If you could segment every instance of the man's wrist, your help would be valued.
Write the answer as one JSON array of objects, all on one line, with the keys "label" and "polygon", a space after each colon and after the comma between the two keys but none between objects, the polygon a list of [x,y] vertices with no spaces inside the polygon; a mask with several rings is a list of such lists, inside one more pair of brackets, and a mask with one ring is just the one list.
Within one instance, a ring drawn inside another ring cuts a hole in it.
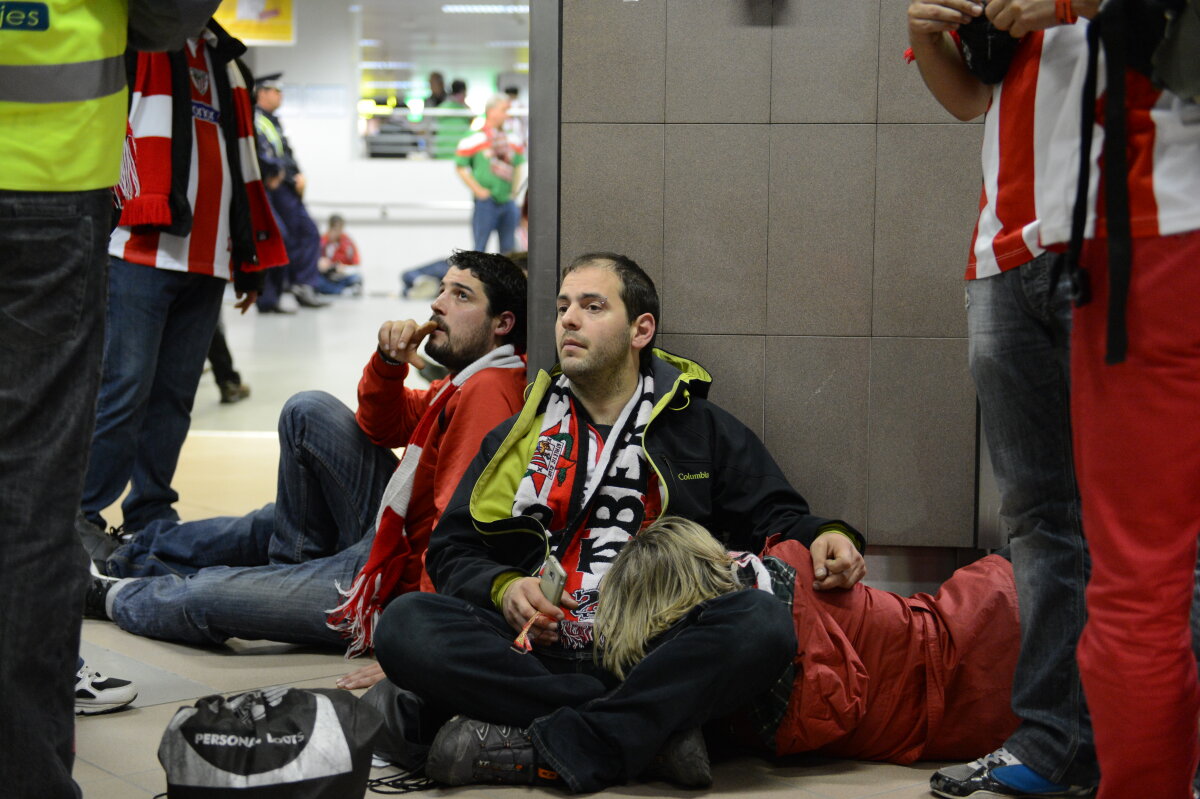
[{"label": "man's wrist", "polygon": [[523,577],[528,576],[518,571],[509,571],[500,574],[493,580],[492,587],[490,594],[492,601],[497,610],[503,610],[503,600],[505,594],[512,584]]},{"label": "man's wrist", "polygon": [[[383,348],[376,347],[376,353],[379,357],[379,361],[387,367],[381,372],[377,366],[376,371],[382,377],[400,379],[408,377],[408,361],[398,361],[387,353],[383,352]],[[400,366],[404,366],[404,370],[400,372]]]},{"label": "man's wrist", "polygon": [[862,550],[864,542],[854,533],[845,527],[836,523],[825,525],[818,529],[816,538],[826,533],[834,533],[842,535],[848,538],[857,549]]},{"label": "man's wrist", "polygon": [[406,362],[394,359],[387,354],[381,347],[377,347],[377,354],[382,362],[390,366],[407,366]]}]

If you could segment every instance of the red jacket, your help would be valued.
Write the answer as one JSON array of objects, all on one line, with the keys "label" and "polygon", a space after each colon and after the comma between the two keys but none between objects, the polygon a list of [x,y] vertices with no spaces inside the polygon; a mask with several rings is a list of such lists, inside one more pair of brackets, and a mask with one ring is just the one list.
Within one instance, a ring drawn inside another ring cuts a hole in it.
[{"label": "red jacket", "polygon": [[[526,372],[522,369],[486,369],[468,379],[449,401],[423,444],[406,519],[409,543],[416,556],[405,568],[402,591],[411,591],[428,582],[423,569],[424,553],[431,532],[487,433],[522,409]],[[365,367],[358,389],[359,406],[355,414],[359,426],[373,443],[392,449],[405,446],[428,406],[448,378],[433,382],[428,389],[416,389],[403,386],[409,371],[407,364],[393,365],[386,363],[377,352]],[[457,414],[459,407],[469,407],[469,412]]]},{"label": "red jacket", "polygon": [[1010,562],[991,555],[956,572],[934,596],[920,593],[908,598],[860,584],[847,591],[815,592],[811,556],[800,542],[786,541],[768,547],[763,557],[777,557],[795,568],[793,612],[798,641],[793,690],[775,737],[777,753],[786,754],[816,750],[836,757],[909,763],[920,759],[970,760],[999,747],[1019,723],[1010,706],[1012,680],[1019,648],[1019,615]]}]

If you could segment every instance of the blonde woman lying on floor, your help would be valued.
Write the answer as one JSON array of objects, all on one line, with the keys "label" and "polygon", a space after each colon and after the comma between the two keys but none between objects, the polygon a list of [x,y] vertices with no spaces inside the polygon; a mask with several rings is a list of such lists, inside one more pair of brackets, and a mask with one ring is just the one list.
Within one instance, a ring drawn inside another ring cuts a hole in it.
[{"label": "blonde woman lying on floor", "polygon": [[815,592],[812,559],[802,543],[770,540],[761,558],[748,553],[727,553],[703,526],[677,517],[664,517],[638,534],[623,549],[603,581],[596,622],[602,664],[620,676],[645,657],[654,657],[655,641],[686,615],[703,613],[705,600],[737,590],[766,590],[791,607],[799,647],[792,665],[734,725],[778,754],[816,751],[838,757],[908,763],[921,759],[962,760],[980,756],[1000,746],[1018,722],[1010,709],[1011,684],[1019,642],[1019,621],[1011,564],[995,554],[956,571],[935,595],[904,596],[858,584],[848,591]]}]

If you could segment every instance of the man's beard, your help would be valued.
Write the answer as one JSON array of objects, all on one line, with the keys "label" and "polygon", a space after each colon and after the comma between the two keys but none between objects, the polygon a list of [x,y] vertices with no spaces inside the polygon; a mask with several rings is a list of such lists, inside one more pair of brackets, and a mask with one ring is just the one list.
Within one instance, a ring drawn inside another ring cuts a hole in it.
[{"label": "man's beard", "polygon": [[428,341],[425,348],[429,356],[452,372],[460,371],[490,351],[491,337],[487,328],[483,327],[475,331],[465,330],[454,334],[446,327],[443,319],[435,316],[430,318],[439,323],[439,329],[445,333],[445,339],[441,342]]},{"label": "man's beard", "polygon": [[625,336],[599,345],[593,340],[588,343],[585,358],[579,360],[562,363],[560,351],[560,365],[565,375],[576,385],[600,385],[614,382],[614,376],[619,374],[624,367],[632,336]]}]

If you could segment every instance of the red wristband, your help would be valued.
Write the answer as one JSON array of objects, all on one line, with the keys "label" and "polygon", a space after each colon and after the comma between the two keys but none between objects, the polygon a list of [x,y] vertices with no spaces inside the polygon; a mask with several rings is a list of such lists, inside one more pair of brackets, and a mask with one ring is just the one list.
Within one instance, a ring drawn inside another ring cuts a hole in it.
[{"label": "red wristband", "polygon": [[1056,0],[1055,5],[1055,12],[1058,23],[1065,25],[1074,24],[1078,18],[1072,9],[1072,4],[1071,0]]}]

